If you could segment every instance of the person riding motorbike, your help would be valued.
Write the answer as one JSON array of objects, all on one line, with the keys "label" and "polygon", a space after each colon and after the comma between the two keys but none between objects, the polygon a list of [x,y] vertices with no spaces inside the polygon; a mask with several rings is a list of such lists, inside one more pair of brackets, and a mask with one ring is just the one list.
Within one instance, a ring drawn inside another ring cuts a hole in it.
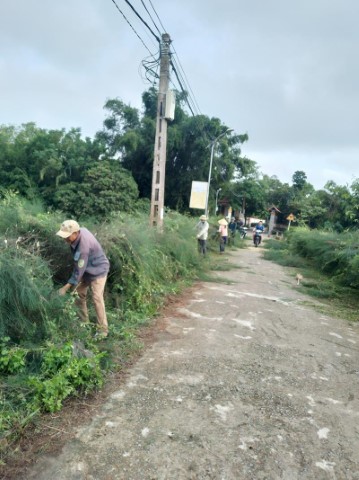
[{"label": "person riding motorbike", "polygon": [[260,244],[262,239],[261,234],[262,234],[264,230],[264,226],[262,221],[258,221],[260,222],[254,227],[253,232],[253,242],[256,246],[256,242],[255,240],[257,234],[259,237],[258,245]]}]

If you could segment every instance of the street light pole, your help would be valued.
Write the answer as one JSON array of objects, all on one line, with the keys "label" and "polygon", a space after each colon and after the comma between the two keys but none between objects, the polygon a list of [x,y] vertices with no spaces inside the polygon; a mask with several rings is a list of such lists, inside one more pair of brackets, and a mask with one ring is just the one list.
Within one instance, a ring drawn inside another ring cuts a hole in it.
[{"label": "street light pole", "polygon": [[232,131],[234,129],[227,129],[218,136],[212,141],[211,148],[210,166],[207,187],[206,199],[205,210],[205,214],[208,218],[208,206],[209,194],[211,178],[213,160],[214,154],[214,150],[216,142],[223,136],[227,133]]},{"label": "street light pole", "polygon": [[218,205],[218,196],[219,192],[223,189],[221,188],[219,188],[216,192],[216,207],[215,212],[217,215]]}]

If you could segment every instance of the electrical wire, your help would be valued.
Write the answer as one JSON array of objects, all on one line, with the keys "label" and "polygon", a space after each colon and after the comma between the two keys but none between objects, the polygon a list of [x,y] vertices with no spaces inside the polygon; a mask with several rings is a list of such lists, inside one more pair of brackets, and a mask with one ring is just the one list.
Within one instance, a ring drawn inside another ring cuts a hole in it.
[{"label": "electrical wire", "polygon": [[179,68],[183,74],[185,81],[188,87],[188,89],[191,93],[191,94],[193,101],[194,104],[198,112],[201,114],[201,112],[200,108],[193,91],[190,85],[186,74],[182,66],[178,55],[172,43],[172,47],[174,52],[177,59],[178,64]]},{"label": "electrical wire", "polygon": [[176,62],[174,58],[173,60],[173,64],[177,74],[176,79],[178,76],[178,82],[179,80],[181,90],[182,90],[186,97],[187,104],[191,102],[191,109],[192,113],[197,115],[200,113],[197,105],[193,98],[189,92],[188,88],[186,86],[186,82],[182,75]]},{"label": "electrical wire", "polygon": [[[145,25],[141,22],[140,23],[140,24],[151,44],[151,50],[155,49],[156,53],[159,47],[159,43],[157,39],[153,36]],[[145,0],[141,0],[142,5],[145,11],[145,12],[142,13],[143,18],[147,19],[146,18],[146,14],[148,16],[152,22],[155,28],[159,33],[159,36],[161,36],[161,33],[153,17],[153,14],[151,17],[151,13],[145,3]],[[148,19],[147,22],[149,23]],[[140,10],[137,11],[140,12]]]},{"label": "electrical wire", "polygon": [[115,0],[111,0],[114,4],[117,9],[121,14],[130,27],[149,53],[150,53],[151,57],[153,55],[145,43],[134,28],[125,15],[119,7]]},{"label": "electrical wire", "polygon": [[[175,74],[177,81],[184,96],[184,98],[193,116],[195,116],[195,111],[201,113],[198,104],[183,68],[181,64],[177,53],[175,49],[174,50],[177,61],[173,58],[170,59],[170,63]],[[160,61],[159,58],[155,58],[155,56],[147,46],[123,12],[119,7],[115,0],[111,0],[133,31],[150,54],[150,56],[143,60],[141,63],[145,71],[144,77],[149,83],[154,84],[159,77],[158,73],[158,69]],[[161,45],[161,41],[148,24],[136,10],[129,0],[124,0],[157,41]],[[160,33],[159,29],[143,0],[140,0],[150,18],[156,30]],[[163,24],[151,0],[148,0],[162,28],[165,31]],[[148,60],[148,58],[152,58],[154,60]]]},{"label": "electrical wire", "polygon": [[[201,114],[200,109],[197,102],[195,98],[192,90],[189,84],[187,79],[183,77],[182,73],[181,76],[181,77],[185,86],[187,85],[186,90],[187,91],[195,110],[197,114]],[[182,68],[183,75],[184,74],[185,76],[185,74]],[[177,63],[176,64],[177,66]]]},{"label": "electrical wire", "polygon": [[153,56],[145,58],[141,63],[141,64],[145,71],[145,78],[143,77],[141,73],[140,73],[143,80],[146,81],[151,84],[154,85],[159,78],[158,69],[159,71],[160,61],[160,55],[158,51],[157,58]]},{"label": "electrical wire", "polygon": [[[196,110],[200,115],[201,113],[200,108],[193,91],[190,85],[186,74],[182,66],[178,55],[172,43],[171,47],[172,47],[177,60],[177,63],[174,57],[173,62],[175,65],[176,72],[175,73],[176,77],[180,77],[179,81],[181,90],[185,93],[187,98],[192,104],[191,111]],[[148,0],[164,32],[167,32],[151,0]],[[149,13],[147,9],[145,10]],[[151,15],[150,17],[153,21]],[[140,1],[143,3],[143,0]]]},{"label": "electrical wire", "polygon": [[140,22],[140,26],[142,30],[144,33],[145,37],[144,37],[146,42],[151,50],[152,51],[157,52],[159,48],[159,44],[158,42],[152,35],[145,26],[141,23]]},{"label": "electrical wire", "polygon": [[153,5],[151,0],[149,0],[149,2],[154,12],[158,19],[163,30],[163,32],[166,32],[166,30],[162,23],[160,18],[157,13]]},{"label": "electrical wire", "polygon": [[[133,6],[129,1],[130,0],[124,0],[130,7],[133,11],[135,14],[148,29],[160,44],[161,41],[160,38],[155,34],[151,28],[147,23],[136,10]],[[113,1],[115,0],[111,0]]]},{"label": "electrical wire", "polygon": [[161,35],[161,31],[160,31],[152,17],[143,0],[141,0],[141,2],[142,4],[149,16],[152,21],[153,24],[157,30],[160,35]]},{"label": "electrical wire", "polygon": [[190,103],[188,99],[188,95],[183,86],[179,77],[179,75],[173,62],[171,58],[170,63],[171,65],[176,77],[182,91],[185,95],[185,99],[188,106],[193,116],[195,116],[194,112]]}]

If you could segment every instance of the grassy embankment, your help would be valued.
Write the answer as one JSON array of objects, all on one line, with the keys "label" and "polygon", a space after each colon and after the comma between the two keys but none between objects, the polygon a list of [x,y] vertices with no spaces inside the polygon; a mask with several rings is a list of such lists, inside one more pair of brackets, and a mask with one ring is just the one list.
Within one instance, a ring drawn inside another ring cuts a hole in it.
[{"label": "grassy embankment", "polygon": [[294,228],[280,240],[271,239],[266,242],[266,250],[264,254],[264,258],[294,269],[293,275],[300,273],[303,277],[299,287],[304,292],[316,298],[321,303],[315,307],[323,310],[323,312],[353,321],[358,321],[359,257],[359,240],[357,232],[338,233],[310,230],[303,228]]},{"label": "grassy embankment", "polygon": [[[28,202],[8,193],[0,202],[0,379],[1,383],[0,402],[0,462],[4,461],[13,443],[27,426],[36,423],[43,412],[57,412],[70,397],[82,395],[102,386],[107,372],[121,369],[126,362],[141,346],[136,333],[141,326],[147,324],[157,313],[168,295],[175,294],[197,279],[206,279],[210,269],[224,268],[223,263],[216,260],[220,255],[208,255],[205,259],[198,255],[194,227],[197,221],[171,212],[166,217],[164,234],[148,227],[148,215],[118,215],[101,224],[90,219],[80,222],[97,235],[110,260],[111,266],[106,292],[106,302],[110,331],[109,339],[99,342],[94,341],[95,324],[81,325],[76,314],[73,296],[60,297],[56,290],[67,281],[72,269],[72,260],[68,246],[54,234],[64,219],[60,213],[44,213],[41,204]],[[210,250],[217,253],[218,247],[214,224],[211,228]],[[94,321],[94,312],[90,309],[90,318]]]}]

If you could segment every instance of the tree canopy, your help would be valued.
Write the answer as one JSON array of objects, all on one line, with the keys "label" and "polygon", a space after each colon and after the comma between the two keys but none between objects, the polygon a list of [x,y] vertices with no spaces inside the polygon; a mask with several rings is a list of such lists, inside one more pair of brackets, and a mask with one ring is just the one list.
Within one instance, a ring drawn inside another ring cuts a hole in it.
[{"label": "tree canopy", "polygon": [[[78,217],[88,215],[105,217],[113,212],[134,210],[140,201],[142,206],[150,199],[151,193],[157,102],[157,92],[155,88],[151,88],[142,94],[143,107],[141,111],[127,104],[119,98],[108,99],[104,105],[105,117],[102,129],[92,138],[83,138],[79,129],[46,130],[30,123],[19,126],[0,125],[0,190],[12,190],[29,199],[39,198],[49,208],[60,209],[66,214]],[[165,206],[183,213],[190,213],[189,204],[192,181],[208,181],[212,142],[217,139],[214,150],[209,201],[210,211],[214,212],[216,192],[221,192],[219,199],[225,199],[234,210],[240,210],[247,216],[267,217],[269,208],[274,204],[279,211],[279,220],[284,222],[290,212],[294,215],[298,223],[312,227],[341,230],[356,227],[359,221],[359,179],[355,180],[352,185],[340,186],[329,180],[322,190],[317,190],[308,182],[306,172],[299,170],[292,174],[292,184],[282,182],[276,177],[261,174],[255,161],[242,155],[241,147],[248,139],[247,133],[239,134],[233,132],[219,119],[204,115],[190,116],[185,109],[184,94],[177,93],[175,119],[168,124],[168,131],[165,194]]]}]

